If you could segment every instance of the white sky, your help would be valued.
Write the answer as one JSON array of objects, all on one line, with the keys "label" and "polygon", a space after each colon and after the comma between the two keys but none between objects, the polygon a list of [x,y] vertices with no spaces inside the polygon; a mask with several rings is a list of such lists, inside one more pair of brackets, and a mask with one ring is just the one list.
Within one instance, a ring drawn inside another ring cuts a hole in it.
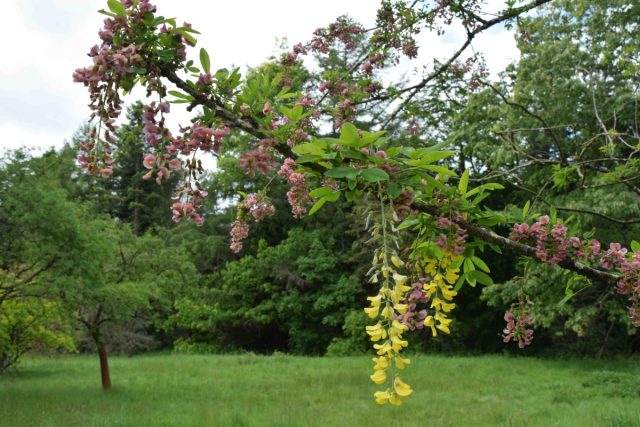
[{"label": "white sky", "polygon": [[[71,75],[74,69],[89,65],[88,49],[98,42],[97,32],[104,17],[95,11],[106,7],[106,0],[0,0],[3,22],[0,62],[0,149],[24,146],[39,148],[60,147],[88,118],[88,96],[84,85],[73,83]],[[373,24],[379,0],[326,0],[322,1],[284,0],[208,0],[152,0],[161,15],[189,22],[200,32],[197,48],[188,51],[189,57],[197,59],[198,46],[206,47],[212,59],[212,68],[257,65],[274,52],[277,38],[286,37],[291,45],[309,39],[314,29],[326,25],[342,14],[348,14],[368,27]],[[480,36],[473,44],[474,50],[483,52],[493,75],[519,56],[512,34],[500,27]],[[421,64],[433,57],[443,58],[457,49],[464,39],[464,32],[452,28],[442,39],[426,34],[422,37],[420,48]],[[504,3],[499,0],[489,0],[496,7]]]}]

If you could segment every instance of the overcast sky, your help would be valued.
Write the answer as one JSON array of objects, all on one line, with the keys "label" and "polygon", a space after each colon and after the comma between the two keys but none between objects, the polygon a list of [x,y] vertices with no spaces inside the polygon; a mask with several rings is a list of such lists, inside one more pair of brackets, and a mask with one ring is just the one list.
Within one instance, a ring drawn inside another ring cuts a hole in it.
[{"label": "overcast sky", "polygon": [[[3,19],[2,55],[0,55],[0,148],[61,146],[85,121],[89,115],[87,91],[82,85],[73,83],[71,75],[75,68],[89,66],[88,49],[98,42],[97,32],[104,17],[95,11],[106,7],[106,0],[0,0]],[[348,14],[368,27],[374,22],[378,0],[326,0],[322,1],[282,0],[237,0],[233,1],[195,0],[152,0],[161,15],[189,22],[202,33],[198,38],[198,46],[206,47],[212,59],[212,67],[257,65],[275,51],[277,38],[286,38],[292,44],[308,40],[314,29],[332,22],[339,15]],[[483,52],[493,75],[519,56],[512,34],[502,28],[496,28],[478,38],[473,44],[474,50]],[[464,39],[464,32],[452,28],[444,38],[426,35],[421,40],[420,52],[422,64],[434,56],[442,58],[454,51]],[[190,49],[189,56],[197,59],[197,49]],[[491,0],[496,6],[502,3],[498,0]]]}]

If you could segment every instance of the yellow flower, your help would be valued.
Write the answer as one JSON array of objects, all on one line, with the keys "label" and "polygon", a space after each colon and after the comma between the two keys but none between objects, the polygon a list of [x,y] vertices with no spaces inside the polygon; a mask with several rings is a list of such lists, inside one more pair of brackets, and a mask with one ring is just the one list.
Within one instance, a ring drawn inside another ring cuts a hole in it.
[{"label": "yellow flower", "polygon": [[399,321],[394,319],[392,323],[392,324],[391,328],[394,334],[398,335],[402,333],[404,331],[408,330],[408,326],[399,322]]},{"label": "yellow flower", "polygon": [[433,282],[426,283],[423,285],[423,289],[425,292],[427,297],[430,298],[436,291],[438,287],[436,283],[432,281]]},{"label": "yellow flower", "polygon": [[432,332],[433,337],[435,337],[437,336],[437,332],[435,328],[435,319],[432,317],[434,316],[427,316],[424,321],[424,325],[430,327]]},{"label": "yellow flower", "polygon": [[395,255],[394,254],[391,258],[392,263],[394,264],[396,268],[398,268],[405,264],[404,263],[400,258]]},{"label": "yellow flower", "polygon": [[408,277],[397,273],[393,273],[393,278],[396,284],[404,285],[407,282],[408,278]]},{"label": "yellow flower", "polygon": [[440,310],[442,301],[437,297],[435,297],[432,301],[430,308],[435,308],[436,310]]},{"label": "yellow flower", "polygon": [[374,396],[377,404],[381,404],[379,405],[385,404],[390,400],[391,394],[386,390],[384,391],[378,391],[374,393]]},{"label": "yellow flower", "polygon": [[380,322],[379,321],[376,325],[370,326],[366,326],[366,330],[367,334],[369,334],[371,338],[371,341],[375,342],[378,341],[387,337],[387,334],[386,329],[383,328]]},{"label": "yellow flower", "polygon": [[395,304],[394,308],[398,313],[402,314],[406,312],[408,308],[408,305],[406,304],[402,304],[398,303],[400,304]]},{"label": "yellow flower", "polygon": [[411,287],[407,285],[403,284],[396,284],[395,288],[394,286],[394,291],[396,294],[400,294],[402,295],[407,292],[411,290]]},{"label": "yellow flower", "polygon": [[377,295],[373,296],[367,297],[367,300],[370,301],[372,306],[376,305],[380,305],[382,298],[382,296],[379,292]]},{"label": "yellow flower", "polygon": [[[381,356],[372,359],[374,363],[376,363],[375,367],[374,365],[374,370],[386,369],[389,365],[389,359],[385,356]],[[396,364],[397,366],[397,361]]]},{"label": "yellow flower", "polygon": [[381,356],[386,354],[391,355],[393,351],[392,347],[389,340],[388,340],[381,344],[374,344],[373,348],[377,350],[377,354]]},{"label": "yellow flower", "polygon": [[410,395],[413,391],[408,384],[407,384],[400,380],[400,379],[397,375],[394,381],[394,390],[398,395],[402,397],[406,397]]},{"label": "yellow flower", "polygon": [[395,361],[396,367],[399,369],[404,369],[405,366],[411,363],[409,358],[402,358],[401,356],[397,355],[396,354]]},{"label": "yellow flower", "polygon": [[378,315],[380,306],[378,305],[370,307],[364,309],[365,313],[367,313],[368,316],[373,319],[377,317]]},{"label": "yellow flower", "polygon": [[458,295],[457,294],[457,291],[453,290],[454,289],[450,286],[445,286],[440,289],[440,290],[443,296],[446,300],[452,300],[454,296]]},{"label": "yellow flower", "polygon": [[408,346],[408,342],[406,340],[402,340],[399,336],[393,336],[392,338],[391,336],[392,347],[395,352],[400,352],[403,347],[407,347]]},{"label": "yellow flower", "polygon": [[398,395],[395,392],[391,394],[391,395],[389,398],[389,402],[393,405],[394,405],[398,406],[402,404],[402,402]]},{"label": "yellow flower", "polygon": [[438,322],[437,328],[443,332],[450,335],[450,331],[449,326],[452,320],[453,319],[448,319],[444,314],[440,313],[436,313],[435,318]]},{"label": "yellow flower", "polygon": [[443,301],[442,306],[442,311],[446,312],[450,312],[454,307],[455,309],[455,303],[444,303]]},{"label": "yellow flower", "polygon": [[394,310],[393,309],[390,305],[386,305],[382,310],[381,316],[385,319],[389,319],[393,318],[394,314]]},{"label": "yellow flower", "polygon": [[386,372],[383,370],[376,370],[375,373],[370,376],[371,380],[375,383],[378,384],[382,384],[386,379]]},{"label": "yellow flower", "polygon": [[431,259],[424,268],[426,273],[430,274],[431,276],[435,276],[437,272],[436,267],[437,262],[435,259]]},{"label": "yellow flower", "polygon": [[443,332],[447,334],[450,334],[450,330],[447,324],[439,323],[436,328]]},{"label": "yellow flower", "polygon": [[450,284],[455,284],[458,279],[459,273],[458,275],[459,268],[455,268],[457,269],[447,269],[445,277],[446,281]]}]

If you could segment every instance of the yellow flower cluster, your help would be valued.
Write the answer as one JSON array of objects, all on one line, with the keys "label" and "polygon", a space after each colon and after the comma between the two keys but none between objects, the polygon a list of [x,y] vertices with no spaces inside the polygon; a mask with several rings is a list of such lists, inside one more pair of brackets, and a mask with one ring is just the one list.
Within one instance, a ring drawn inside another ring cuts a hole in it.
[{"label": "yellow flower cluster", "polygon": [[423,284],[423,289],[427,296],[431,302],[431,308],[434,309],[435,313],[426,317],[424,321],[424,325],[431,328],[433,337],[437,336],[438,330],[449,335],[450,331],[449,326],[451,321],[446,314],[450,312],[456,306],[452,301],[457,294],[453,285],[458,281],[460,270],[458,263],[462,257],[446,251],[440,259],[433,258],[428,261],[425,267],[425,272],[431,276],[432,280]]},{"label": "yellow flower cluster", "polygon": [[397,272],[405,263],[395,254],[390,257],[391,265],[385,248],[374,256],[374,266],[380,266],[379,270],[371,278],[371,282],[378,283],[378,274],[382,275],[382,285],[378,294],[368,298],[370,306],[364,309],[371,319],[379,318],[378,322],[374,325],[366,327],[366,331],[374,345],[378,357],[373,358],[374,365],[374,374],[369,377],[377,384],[383,384],[390,378],[389,387],[385,390],[374,393],[376,403],[381,404],[390,403],[396,405],[401,404],[401,398],[409,396],[413,391],[410,386],[403,382],[396,373],[396,369],[402,369],[410,363],[410,359],[399,356],[402,349],[408,346],[408,342],[402,338],[402,333],[409,328],[397,320],[396,316],[405,313],[409,307],[404,302],[407,293],[412,288],[407,285],[408,277]]}]

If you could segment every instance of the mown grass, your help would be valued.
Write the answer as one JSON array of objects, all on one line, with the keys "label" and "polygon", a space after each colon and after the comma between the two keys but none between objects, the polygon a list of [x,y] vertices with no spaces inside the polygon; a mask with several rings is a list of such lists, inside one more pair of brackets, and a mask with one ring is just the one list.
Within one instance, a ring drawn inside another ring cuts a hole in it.
[{"label": "mown grass", "polygon": [[286,356],[210,356],[159,354],[125,358],[111,358],[113,389],[108,392],[100,391],[97,357],[32,358],[25,360],[18,370],[0,377],[0,426],[14,427],[57,426],[235,426],[546,426],[592,426],[619,427],[640,426],[640,359],[610,361],[576,360],[546,360],[518,357],[487,356],[475,357],[415,356],[404,376],[416,392],[400,407],[378,407],[371,398],[376,387],[368,378],[371,365],[369,358],[310,358]]}]

